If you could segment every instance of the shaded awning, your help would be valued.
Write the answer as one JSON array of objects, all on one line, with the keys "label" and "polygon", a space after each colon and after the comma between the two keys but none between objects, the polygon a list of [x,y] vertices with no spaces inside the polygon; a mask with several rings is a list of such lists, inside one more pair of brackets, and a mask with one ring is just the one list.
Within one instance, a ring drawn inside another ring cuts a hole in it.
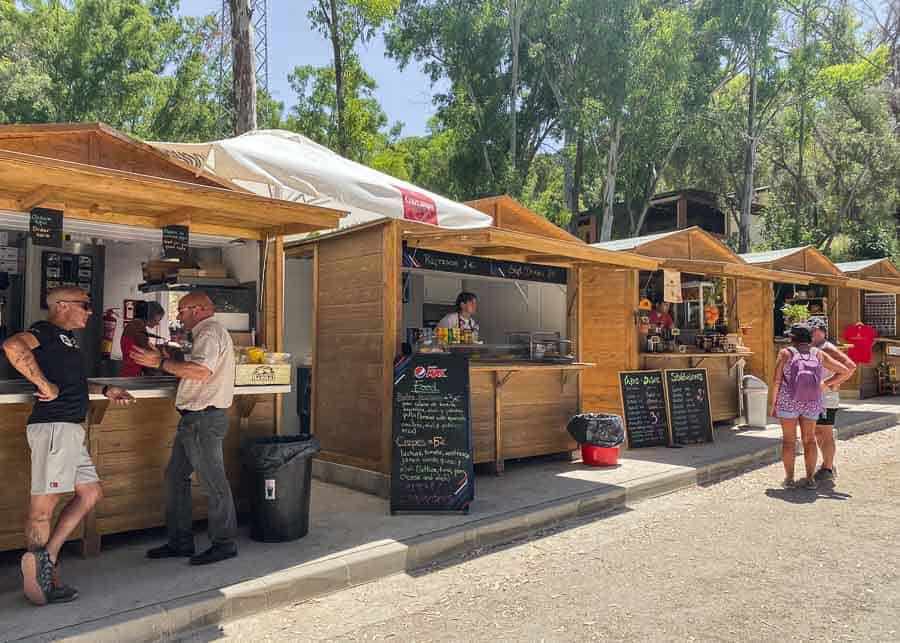
[{"label": "shaded awning", "polygon": [[446,230],[419,224],[401,223],[403,240],[413,247],[490,258],[567,267],[580,264],[605,264],[640,270],[656,270],[660,264],[657,260],[626,252],[617,252],[600,249],[576,241],[572,242],[520,232],[495,228],[487,228],[476,230]]},{"label": "shaded awning", "polygon": [[0,210],[26,214],[34,207],[41,206],[63,210],[67,218],[111,224],[155,228],[171,224],[186,224],[196,233],[252,239],[263,239],[268,235],[288,235],[335,228],[344,213],[337,210],[267,198],[248,193],[31,155],[0,150]]}]

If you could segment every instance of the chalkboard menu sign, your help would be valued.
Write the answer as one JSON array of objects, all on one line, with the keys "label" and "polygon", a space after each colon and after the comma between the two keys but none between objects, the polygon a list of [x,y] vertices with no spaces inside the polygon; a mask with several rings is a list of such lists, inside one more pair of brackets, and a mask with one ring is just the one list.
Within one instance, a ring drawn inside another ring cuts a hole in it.
[{"label": "chalkboard menu sign", "polygon": [[568,271],[564,268],[535,264],[482,258],[417,248],[411,248],[404,244],[403,251],[403,267],[482,276],[488,276],[525,281],[549,283],[565,285],[568,280]]},{"label": "chalkboard menu sign", "polygon": [[669,427],[662,371],[619,372],[621,396],[623,404],[626,433],[626,444],[628,448],[667,446],[669,442]]},{"label": "chalkboard menu sign", "polygon": [[30,234],[32,241],[35,245],[61,248],[63,239],[63,211],[55,210],[44,208],[33,208],[30,213]]},{"label": "chalkboard menu sign", "polygon": [[707,374],[706,369],[685,369],[681,370],[665,370],[666,391],[668,400],[673,444],[693,444],[713,441],[713,431]]},{"label": "chalkboard menu sign", "polygon": [[468,359],[463,355],[419,354],[406,359],[395,368],[393,404],[393,435],[390,507],[391,512],[467,512],[474,497],[474,474],[470,415]]},{"label": "chalkboard menu sign", "polygon": [[168,225],[163,227],[162,232],[163,250],[165,259],[172,259],[187,260],[189,256],[189,227],[182,225]]}]

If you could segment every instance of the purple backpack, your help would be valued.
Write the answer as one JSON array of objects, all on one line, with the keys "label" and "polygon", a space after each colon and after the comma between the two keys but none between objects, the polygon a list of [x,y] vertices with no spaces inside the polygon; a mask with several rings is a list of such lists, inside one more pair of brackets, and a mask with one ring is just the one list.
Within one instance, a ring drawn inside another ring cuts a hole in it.
[{"label": "purple backpack", "polygon": [[821,398],[822,367],[818,357],[811,351],[805,354],[793,347],[789,347],[792,354],[789,364],[788,377],[788,382],[794,401],[801,402],[815,402]]}]

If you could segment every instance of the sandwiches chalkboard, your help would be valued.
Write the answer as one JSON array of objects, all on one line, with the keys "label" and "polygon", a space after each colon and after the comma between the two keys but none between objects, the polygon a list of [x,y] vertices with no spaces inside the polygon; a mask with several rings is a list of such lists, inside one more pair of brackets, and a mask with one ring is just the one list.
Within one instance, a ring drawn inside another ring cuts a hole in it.
[{"label": "sandwiches chalkboard", "polygon": [[663,446],[669,446],[669,425],[662,371],[632,371],[618,373],[625,420],[626,446],[632,448]]},{"label": "sandwiches chalkboard", "polygon": [[474,496],[474,474],[470,412],[468,359],[464,356],[446,354],[418,354],[402,361],[395,369],[394,378],[390,512],[458,512],[467,513]]},{"label": "sandwiches chalkboard", "polygon": [[708,382],[706,369],[665,370],[666,393],[668,401],[672,440],[674,444],[694,444],[713,441],[714,434],[711,413]]},{"label": "sandwiches chalkboard", "polygon": [[182,225],[165,225],[162,230],[163,253],[166,259],[188,260],[189,256],[189,227]]},{"label": "sandwiches chalkboard", "polygon": [[30,213],[29,232],[34,245],[61,248],[63,239],[63,211],[44,208],[33,208]]}]

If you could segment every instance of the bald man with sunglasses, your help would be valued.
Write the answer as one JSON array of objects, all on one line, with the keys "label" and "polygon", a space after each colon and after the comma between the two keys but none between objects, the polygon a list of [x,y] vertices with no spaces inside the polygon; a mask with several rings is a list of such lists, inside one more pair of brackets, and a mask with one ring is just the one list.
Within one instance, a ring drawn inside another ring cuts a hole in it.
[{"label": "bald man with sunglasses", "polygon": [[[3,349],[11,365],[36,387],[36,401],[27,424],[27,437],[31,455],[31,496],[26,528],[27,551],[21,561],[25,595],[35,605],[72,601],[78,596],[77,590],[60,582],[58,570],[59,551],[67,538],[101,498],[102,492],[98,476],[85,444],[85,433],[82,425],[87,415],[90,393],[102,394],[115,403],[124,405],[134,400],[122,387],[88,383],[87,366],[73,330],[85,328],[92,311],[90,298],[85,291],[75,288],[55,288],[47,293],[48,320],[34,323],[28,331],[15,334],[3,343]],[[60,513],[56,526],[51,531],[51,519],[62,494],[75,493]]]}]

